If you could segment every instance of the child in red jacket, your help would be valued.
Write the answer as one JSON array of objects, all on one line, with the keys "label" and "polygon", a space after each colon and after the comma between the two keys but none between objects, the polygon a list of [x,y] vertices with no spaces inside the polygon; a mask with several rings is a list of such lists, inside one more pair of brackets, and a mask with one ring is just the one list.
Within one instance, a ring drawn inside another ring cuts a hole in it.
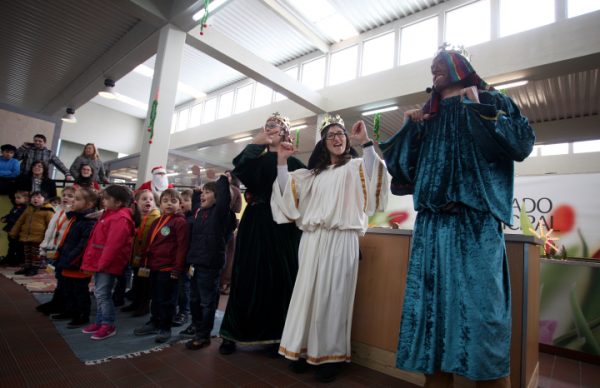
[{"label": "child in red jacket", "polygon": [[130,258],[133,244],[134,222],[129,206],[132,201],[132,192],[126,186],[110,185],[104,191],[102,199],[105,210],[93,229],[84,253],[81,270],[94,273],[95,293],[97,308],[95,323],[86,326],[81,332],[88,334],[93,334],[90,339],[101,340],[116,335],[115,318],[115,308],[111,295],[113,286],[117,277],[121,275]]},{"label": "child in red jacket", "polygon": [[181,276],[188,247],[189,230],[185,216],[180,210],[181,206],[181,196],[175,189],[167,189],[160,195],[160,203],[161,217],[154,221],[150,229],[145,250],[142,255],[142,265],[138,271],[138,276],[149,276],[150,280],[151,306],[151,317],[149,322],[133,331],[135,335],[157,334],[154,340],[160,344],[170,340],[172,321],[175,311],[179,277]]}]

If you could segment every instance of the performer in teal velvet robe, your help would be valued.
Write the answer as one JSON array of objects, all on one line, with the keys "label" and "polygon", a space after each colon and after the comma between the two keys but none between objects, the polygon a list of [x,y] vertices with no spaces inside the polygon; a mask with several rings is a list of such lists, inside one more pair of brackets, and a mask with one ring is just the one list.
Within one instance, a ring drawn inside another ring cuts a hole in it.
[{"label": "performer in teal velvet robe", "polygon": [[[229,300],[221,327],[220,334],[224,341],[220,348],[221,354],[229,354],[235,350],[235,344],[278,344],[281,338],[287,312],[298,268],[298,251],[301,233],[294,223],[278,224],[274,222],[270,204],[273,183],[277,176],[277,155],[276,150],[282,138],[289,137],[289,120],[277,113],[268,119],[264,130],[232,161],[235,167],[232,172],[246,187],[245,197],[248,204],[244,211],[237,233]],[[288,160],[289,172],[305,167],[301,161],[293,157]],[[279,346],[273,347],[275,353]]]},{"label": "performer in teal velvet robe", "polygon": [[451,382],[453,373],[473,380],[495,380],[508,382],[511,317],[509,275],[501,223],[512,224],[512,210],[514,161],[523,161],[531,152],[535,137],[527,120],[510,98],[490,87],[479,78],[467,60],[455,51],[441,51],[433,61],[434,88],[431,98],[422,109],[407,112],[403,128],[381,147],[389,171],[392,176],[392,192],[398,195],[413,194],[414,206],[418,213],[414,229],[397,355],[397,368],[426,373],[428,384]]}]

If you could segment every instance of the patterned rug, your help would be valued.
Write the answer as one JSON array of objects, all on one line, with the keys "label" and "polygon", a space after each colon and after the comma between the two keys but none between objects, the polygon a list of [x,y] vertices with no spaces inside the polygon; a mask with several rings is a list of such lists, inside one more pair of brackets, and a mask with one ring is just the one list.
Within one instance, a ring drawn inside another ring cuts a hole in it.
[{"label": "patterned rug", "polygon": [[0,267],[0,274],[9,279],[25,287],[30,293],[51,293],[54,291],[56,284],[56,280],[54,274],[50,274],[41,269],[38,274],[34,276],[15,275],[14,272],[21,268],[19,267]]}]

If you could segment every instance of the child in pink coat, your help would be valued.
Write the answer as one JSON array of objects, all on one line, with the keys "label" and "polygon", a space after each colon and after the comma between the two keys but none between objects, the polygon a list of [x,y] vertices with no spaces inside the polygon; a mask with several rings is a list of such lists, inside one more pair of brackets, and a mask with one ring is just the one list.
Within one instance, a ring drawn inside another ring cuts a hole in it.
[{"label": "child in pink coat", "polygon": [[133,197],[131,190],[124,186],[110,185],[105,189],[102,200],[105,210],[93,229],[84,254],[81,270],[94,273],[95,293],[97,309],[95,322],[85,327],[82,332],[88,334],[92,334],[91,339],[100,340],[116,335],[115,318],[115,307],[111,295],[113,286],[117,277],[121,275],[131,256],[134,232],[134,221],[129,207]]}]

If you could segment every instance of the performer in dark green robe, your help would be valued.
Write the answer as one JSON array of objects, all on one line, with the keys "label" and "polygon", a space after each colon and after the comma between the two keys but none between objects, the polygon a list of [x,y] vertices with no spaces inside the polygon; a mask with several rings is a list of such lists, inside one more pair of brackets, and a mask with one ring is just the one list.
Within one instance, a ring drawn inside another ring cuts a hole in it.
[{"label": "performer in dark green robe", "polygon": [[[289,138],[289,121],[286,117],[275,114],[268,119],[264,129],[233,161],[235,168],[232,172],[246,187],[245,197],[248,203],[241,220],[237,234],[236,245],[232,273],[231,290],[225,314],[220,331],[223,343],[219,349],[222,354],[233,353],[236,344],[276,344],[280,341],[298,267],[298,250],[301,232],[294,223],[278,224],[273,221],[270,202],[273,183],[277,176],[277,147],[282,139]],[[305,167],[301,161],[293,157],[288,160],[289,172]]]},{"label": "performer in dark green robe", "polygon": [[397,368],[425,373],[429,384],[451,384],[452,374],[460,375],[472,380],[497,380],[501,387],[508,382],[511,317],[509,275],[502,227],[502,223],[512,224],[512,210],[514,161],[523,161],[531,152],[535,138],[532,128],[511,99],[490,87],[478,77],[468,61],[456,51],[441,51],[434,60],[432,66],[434,85],[432,97],[422,109],[407,112],[404,127],[387,142],[381,145],[392,180],[392,192],[398,195],[413,194],[414,206],[418,213],[414,229],[397,355]]}]

